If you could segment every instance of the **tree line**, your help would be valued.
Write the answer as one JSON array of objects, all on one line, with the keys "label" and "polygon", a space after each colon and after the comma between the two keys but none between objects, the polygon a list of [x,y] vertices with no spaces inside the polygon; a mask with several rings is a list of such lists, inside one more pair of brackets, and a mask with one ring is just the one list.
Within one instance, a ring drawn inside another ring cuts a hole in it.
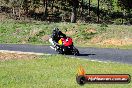
[{"label": "tree line", "polygon": [[[2,12],[4,11],[9,14],[10,17],[16,19],[22,19],[32,18],[36,20],[47,21],[54,21],[52,22],[59,21],[66,21],[74,23],[78,20],[88,22],[102,22],[106,21],[108,22],[112,20],[110,19],[114,19],[121,18],[123,23],[123,19],[129,20],[130,22],[132,15],[131,16],[132,6],[132,0],[1,0],[0,3],[0,11]],[[120,8],[122,10],[117,9],[117,11],[113,11],[114,5],[116,2],[116,7]],[[97,4],[90,3],[93,1],[97,2],[95,3]]]}]

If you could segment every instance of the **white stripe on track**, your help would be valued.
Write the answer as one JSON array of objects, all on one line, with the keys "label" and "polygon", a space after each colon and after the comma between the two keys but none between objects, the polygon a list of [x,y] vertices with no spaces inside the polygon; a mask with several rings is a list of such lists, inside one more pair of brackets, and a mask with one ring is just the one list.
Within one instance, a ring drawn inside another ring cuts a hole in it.
[{"label": "white stripe on track", "polygon": [[4,50],[0,50],[0,52],[5,53],[11,53],[24,54],[28,54],[41,55],[52,55],[50,54],[39,53],[33,52],[28,52],[16,51]]}]

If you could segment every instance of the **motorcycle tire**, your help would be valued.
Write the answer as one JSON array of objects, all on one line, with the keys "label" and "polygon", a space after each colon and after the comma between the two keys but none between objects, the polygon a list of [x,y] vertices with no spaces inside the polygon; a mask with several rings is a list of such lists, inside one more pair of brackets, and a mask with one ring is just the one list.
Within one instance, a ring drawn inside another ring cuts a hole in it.
[{"label": "motorcycle tire", "polygon": [[77,50],[74,46],[73,51],[74,56],[78,56],[79,54],[78,48]]},{"label": "motorcycle tire", "polygon": [[62,48],[63,47],[58,46],[56,50],[57,53],[60,54],[64,54],[64,52]]}]

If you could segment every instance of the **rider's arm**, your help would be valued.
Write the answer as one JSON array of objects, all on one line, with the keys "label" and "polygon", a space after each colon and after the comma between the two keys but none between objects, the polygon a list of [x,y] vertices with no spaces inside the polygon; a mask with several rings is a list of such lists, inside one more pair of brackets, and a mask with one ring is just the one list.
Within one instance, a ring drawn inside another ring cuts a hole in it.
[{"label": "rider's arm", "polygon": [[59,30],[59,35],[63,37],[66,37],[66,35],[60,31]]}]

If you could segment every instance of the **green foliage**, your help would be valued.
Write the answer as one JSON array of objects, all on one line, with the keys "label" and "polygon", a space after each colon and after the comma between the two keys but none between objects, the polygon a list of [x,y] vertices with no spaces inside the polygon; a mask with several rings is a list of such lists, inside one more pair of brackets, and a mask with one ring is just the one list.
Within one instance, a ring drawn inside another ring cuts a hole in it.
[{"label": "green foliage", "polygon": [[38,41],[38,37],[34,36],[33,37],[29,37],[28,41],[31,42],[37,42]]},{"label": "green foliage", "polygon": [[1,26],[0,29],[0,33],[6,33],[7,31],[5,27]]},{"label": "green foliage", "polygon": [[131,8],[132,10],[132,0],[118,0],[118,5],[122,7],[121,8],[125,9],[129,11],[130,11]]},{"label": "green foliage", "polygon": [[99,26],[102,27],[107,27],[109,26],[105,23],[103,23]]},{"label": "green foliage", "polygon": [[[62,1],[60,0],[56,1],[52,0],[29,0],[31,1],[25,0],[3,0],[5,1],[1,1],[5,7],[12,7],[8,10],[10,10],[10,17],[14,19],[27,19],[26,16],[29,18],[32,18],[36,20],[42,20],[42,21],[46,20],[55,22],[64,21],[68,21],[68,22],[74,17],[74,20],[76,20],[76,18],[75,16],[77,16],[77,20],[81,20],[87,22],[96,22],[97,12],[97,6],[98,8],[97,1],[99,0],[91,0],[90,4],[90,9],[89,8],[89,0],[66,0]],[[128,10],[130,12],[132,8],[131,5],[131,0],[100,0],[100,19],[103,21],[101,22],[107,21],[109,22],[115,20],[113,19],[107,19],[111,17],[109,13],[111,13],[117,11],[121,12],[122,14],[121,8]],[[75,14],[72,16],[71,12]],[[20,10],[21,14],[19,12]],[[22,16],[25,15],[25,17]],[[118,7],[117,5],[118,2]],[[89,13],[89,9],[90,11]]]},{"label": "green foliage", "polygon": [[103,23],[99,25],[98,31],[99,33],[103,33],[106,32],[106,31],[108,27],[109,26],[105,23]]},{"label": "green foliage", "polygon": [[103,8],[109,10],[113,10],[114,4],[113,6],[114,0],[100,0],[101,6],[102,7],[103,6],[107,8]]},{"label": "green foliage", "polygon": [[90,32],[86,32],[84,29],[81,33],[81,35],[83,38],[85,40],[93,38],[96,33]]},{"label": "green foliage", "polygon": [[120,19],[116,19],[114,22],[114,24],[119,25],[123,24],[122,23],[122,19],[118,18]]},{"label": "green foliage", "polygon": [[38,35],[37,33],[36,36],[41,36],[45,35],[45,31],[44,30],[40,30],[42,31],[39,31]]}]

